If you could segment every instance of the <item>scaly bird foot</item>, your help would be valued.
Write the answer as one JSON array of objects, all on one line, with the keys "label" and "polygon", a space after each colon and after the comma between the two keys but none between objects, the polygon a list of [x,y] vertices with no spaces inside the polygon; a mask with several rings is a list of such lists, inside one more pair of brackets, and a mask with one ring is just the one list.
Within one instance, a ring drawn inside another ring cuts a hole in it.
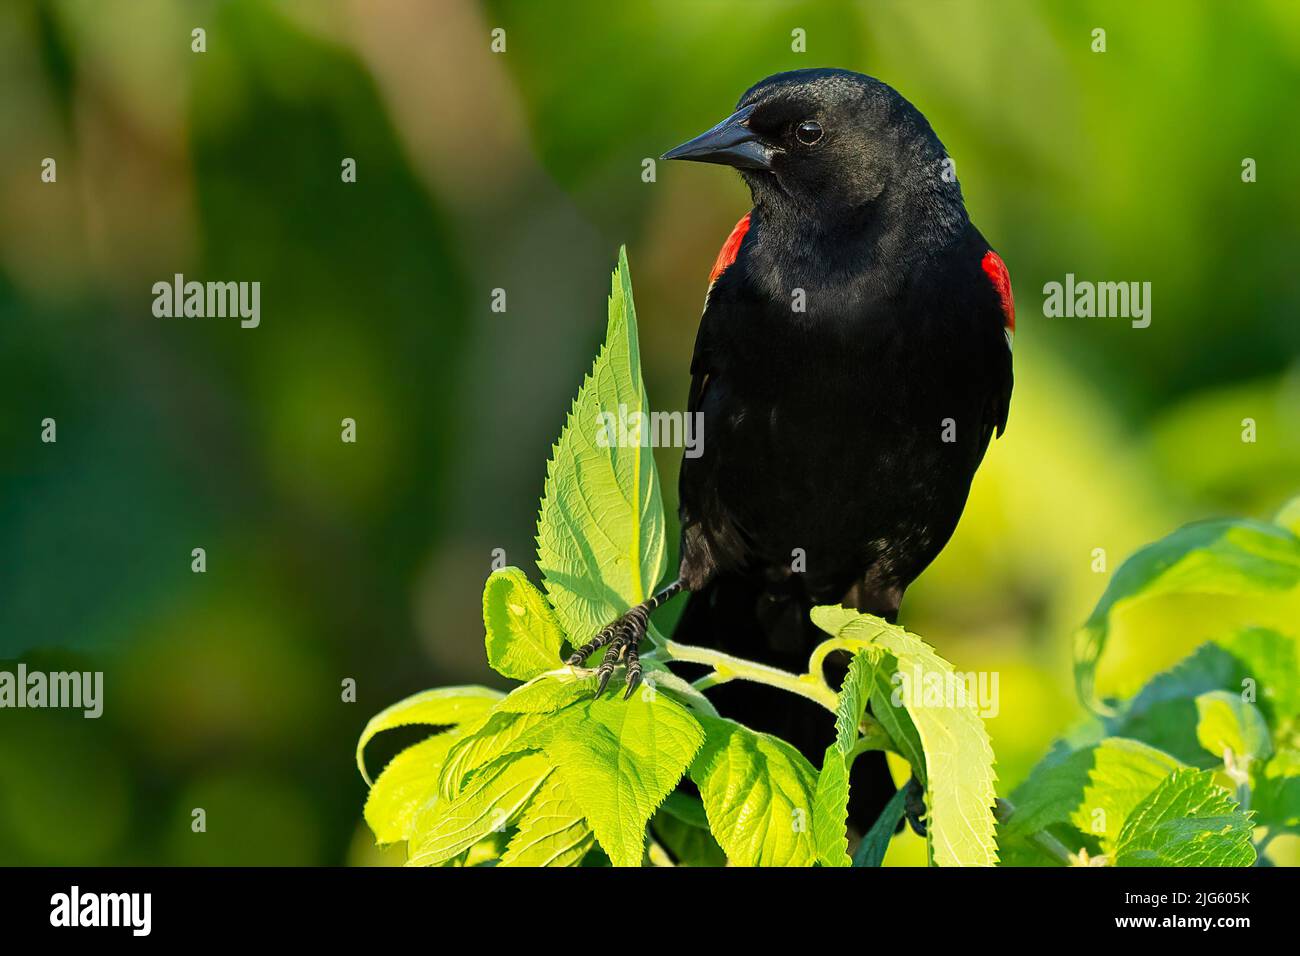
[{"label": "scaly bird foot", "polygon": [[607,648],[603,658],[596,670],[598,685],[595,696],[603,694],[618,663],[624,660],[626,664],[626,689],[624,699],[629,698],[641,679],[642,670],[639,658],[639,643],[646,630],[646,617],[642,606],[637,606],[604,628],[590,641],[577,650],[566,662],[572,666],[582,666],[591,654],[602,647]]},{"label": "scaly bird foot", "polygon": [[685,585],[678,579],[652,597],[633,607],[601,630],[589,641],[568,658],[566,663],[571,666],[583,666],[590,655],[604,646],[608,648],[597,670],[598,686],[595,696],[599,697],[605,690],[620,659],[626,663],[625,700],[629,698],[641,680],[642,670],[639,658],[639,642],[646,634],[650,614],[663,603],[682,591]]}]

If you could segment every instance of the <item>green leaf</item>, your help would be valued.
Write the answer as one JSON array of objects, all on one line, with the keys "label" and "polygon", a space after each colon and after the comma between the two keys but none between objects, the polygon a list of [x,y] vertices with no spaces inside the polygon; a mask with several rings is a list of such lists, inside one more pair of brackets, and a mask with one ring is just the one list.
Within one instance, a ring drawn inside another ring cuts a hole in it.
[{"label": "green leaf", "polygon": [[426,806],[417,816],[413,825],[408,864],[420,866],[438,865],[458,855],[493,833],[501,833],[514,822],[554,769],[542,754],[530,753],[500,758],[473,778],[460,794],[450,801],[438,800]]},{"label": "green leaf", "polygon": [[530,735],[529,741],[540,747],[566,785],[614,866],[639,866],[643,860],[646,823],[679,781],[704,740],[703,729],[687,709],[664,694],[637,694],[627,701],[609,696],[582,701],[551,716]]},{"label": "green leaf", "polygon": [[[1006,833],[1004,826],[999,825],[998,834],[999,865],[1004,868],[1036,867],[1051,868],[1058,868],[1066,865],[1063,861],[1026,835]],[[1067,851],[1077,850],[1080,841],[1075,841],[1076,845],[1066,847]],[[1049,836],[1056,838],[1057,834],[1049,832]]]},{"label": "green leaf", "polygon": [[817,781],[814,803],[813,825],[819,863],[829,866],[850,866],[846,826],[851,754],[859,738],[859,729],[875,679],[876,665],[872,655],[865,650],[859,650],[852,659],[840,691],[836,712],[836,739],[827,749]]},{"label": "green leaf", "polygon": [[838,696],[835,725],[836,731],[835,748],[846,757],[853,749],[859,740],[859,731],[866,709],[870,692],[875,683],[876,661],[883,655],[859,649],[852,658]]},{"label": "green leaf", "polygon": [[1221,688],[1244,694],[1253,693],[1259,706],[1272,726],[1278,727],[1300,715],[1300,652],[1300,643],[1294,638],[1266,628],[1251,627],[1215,641],[1241,663],[1235,684]]},{"label": "green leaf", "polygon": [[1191,524],[1136,552],[1120,566],[1075,641],[1075,680],[1080,699],[1095,709],[1101,709],[1094,698],[1096,668],[1108,637],[1112,613],[1125,604],[1171,594],[1198,594],[1244,596],[1281,594],[1300,586],[1300,538],[1284,527],[1250,520],[1219,520]]},{"label": "green leaf", "polygon": [[501,861],[502,866],[536,866],[559,867],[579,865],[595,843],[594,835],[577,805],[572,799],[565,783],[557,775],[551,774],[523,812],[516,835],[512,838]]},{"label": "green leaf", "polygon": [[662,691],[671,695],[677,700],[693,710],[708,716],[718,716],[717,710],[702,692],[698,690],[688,681],[672,672],[664,663],[644,660],[644,685],[656,692]]},{"label": "green leaf", "polygon": [[1096,744],[1041,762],[1011,796],[1015,811],[1004,827],[1007,836],[1025,836],[1060,823],[1069,823],[1083,833],[1099,837],[1105,849],[1110,850],[1129,814],[1158,787],[1162,781],[1182,765],[1174,758],[1140,742],[1122,738],[1107,738]]},{"label": "green leaf", "polygon": [[846,756],[833,744],[827,748],[817,780],[813,800],[813,827],[818,863],[825,866],[846,867],[852,865],[848,853],[847,830],[847,805],[849,793],[849,765]]},{"label": "green leaf", "polygon": [[[839,635],[842,630],[852,624],[856,624],[863,616],[862,612],[842,605],[821,605],[812,609],[810,616],[813,621],[821,630],[833,636]],[[883,620],[878,618],[872,619],[884,624]]]},{"label": "green leaf", "polygon": [[458,866],[462,867],[493,866],[498,865],[506,846],[506,833],[493,832],[452,860],[443,863],[442,866]]},{"label": "green leaf", "polygon": [[542,675],[515,689],[496,707],[497,712],[542,714],[560,710],[580,699],[593,696],[597,685],[597,679],[594,673],[581,673],[574,671],[560,671]]},{"label": "green leaf", "polygon": [[[870,614],[847,615],[843,608],[813,608],[813,621],[833,636],[881,649],[896,658],[899,671],[909,678],[897,689],[924,751],[928,838],[933,861],[939,866],[994,865],[997,861],[993,807],[995,800],[992,750],[982,721],[970,700],[950,700],[938,705],[928,702],[920,687],[904,693],[919,672],[923,687],[933,680],[947,689],[958,684],[953,668],[919,638]],[[899,715],[885,716],[892,708],[892,699],[882,701],[882,709],[874,709],[877,693],[873,694],[873,716],[896,727],[901,726]]]},{"label": "green leaf", "polygon": [[399,752],[383,770],[368,793],[364,809],[364,817],[379,844],[389,844],[409,839],[412,826],[418,812],[432,800],[437,799],[437,783],[443,760],[459,734],[454,728]]},{"label": "green leaf", "polygon": [[851,862],[854,867],[881,867],[891,840],[904,813],[907,793],[906,788],[899,788],[883,809],[880,815],[862,839]]},{"label": "green leaf", "polygon": [[1233,799],[1214,783],[1213,771],[1181,769],[1169,775],[1131,814],[1120,832],[1114,858],[1116,866],[1251,866],[1257,857],[1251,841],[1252,824]]},{"label": "green leaf", "polygon": [[905,708],[893,704],[894,685],[891,677],[898,672],[898,660],[891,655],[885,655],[876,669],[870,697],[871,714],[889,735],[897,752],[908,762],[916,779],[924,785],[926,781],[926,760],[920,737],[912,720]]},{"label": "green leaf", "polygon": [[732,721],[707,717],[702,719],[708,738],[689,772],[699,789],[713,834],[731,862],[744,866],[810,866],[817,861],[817,848],[812,829],[815,771],[795,748],[775,737],[755,732]]},{"label": "green leaf", "polygon": [[543,594],[532,585],[521,570],[511,567],[496,571],[487,578],[483,594],[483,614],[486,634],[485,641],[489,665],[503,676],[524,680],[561,666],[561,649],[564,638],[559,622]]},{"label": "green leaf", "polygon": [[537,748],[530,743],[529,734],[547,720],[548,713],[514,713],[494,711],[474,725],[463,728],[461,739],[454,744],[446,757],[439,779],[439,794],[447,800],[456,797],[476,771],[503,756]]},{"label": "green leaf", "polygon": [[365,768],[363,754],[366,744],[376,735],[382,731],[405,725],[425,724],[435,726],[454,726],[477,720],[487,713],[503,696],[500,692],[478,686],[461,686],[424,691],[407,698],[383,710],[369,721],[363,731],[356,748],[356,763],[361,774],[369,786],[371,780]]},{"label": "green leaf", "polygon": [[1225,753],[1230,750],[1233,760],[1245,767],[1257,759],[1266,759],[1272,754],[1272,745],[1268,727],[1259,710],[1236,694],[1225,691],[1211,691],[1197,697],[1195,701],[1198,714],[1196,729],[1197,738],[1207,751],[1226,762]]},{"label": "green leaf", "polygon": [[679,866],[706,867],[718,867],[726,865],[726,855],[709,830],[707,816],[700,801],[679,791],[673,791],[651,820],[651,829],[662,845],[669,850]]},{"label": "green leaf", "polygon": [[1105,722],[1109,734],[1139,739],[1192,765],[1210,768],[1223,756],[1208,757],[1194,733],[1199,717],[1195,701],[1198,696],[1211,691],[1226,691],[1238,695],[1255,692],[1260,710],[1275,727],[1295,717],[1300,687],[1294,676],[1299,671],[1294,640],[1270,629],[1250,628],[1203,645],[1176,666],[1155,676],[1131,701]]},{"label": "green leaf", "polygon": [[664,512],[649,439],[650,422],[645,420],[644,442],[621,445],[617,431],[601,446],[603,414],[635,423],[637,416],[649,417],[649,406],[641,376],[635,311],[625,250],[620,250],[619,266],[613,277],[606,340],[579,392],[548,467],[538,526],[538,560],[547,593],[565,633],[580,644],[631,606],[643,601],[663,575],[665,556]]},{"label": "green leaf", "polygon": [[1300,496],[1296,496],[1283,505],[1274,517],[1273,522],[1300,538]]},{"label": "green leaf", "polygon": [[1268,763],[1257,781],[1252,800],[1256,825],[1267,828],[1270,834],[1285,833],[1300,835],[1300,752],[1289,750],[1281,750]]},{"label": "green leaf", "polygon": [[680,790],[674,790],[665,799],[656,816],[669,815],[690,826],[707,830],[709,825],[707,815],[702,803],[698,798]]}]

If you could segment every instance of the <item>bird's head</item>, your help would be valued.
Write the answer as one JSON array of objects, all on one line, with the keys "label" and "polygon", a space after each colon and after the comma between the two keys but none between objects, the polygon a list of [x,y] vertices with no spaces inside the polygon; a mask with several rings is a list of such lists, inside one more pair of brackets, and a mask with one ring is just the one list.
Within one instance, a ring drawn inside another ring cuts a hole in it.
[{"label": "bird's head", "polygon": [[755,84],[741,97],[736,112],[706,132],[666,153],[663,158],[724,164],[737,168],[750,187],[756,206],[770,212],[813,217],[824,224],[862,215],[883,195],[925,195],[930,202],[950,200],[961,206],[961,194],[954,175],[945,175],[946,152],[923,115],[891,87],[866,75],[839,69],[807,69],[776,74]]}]

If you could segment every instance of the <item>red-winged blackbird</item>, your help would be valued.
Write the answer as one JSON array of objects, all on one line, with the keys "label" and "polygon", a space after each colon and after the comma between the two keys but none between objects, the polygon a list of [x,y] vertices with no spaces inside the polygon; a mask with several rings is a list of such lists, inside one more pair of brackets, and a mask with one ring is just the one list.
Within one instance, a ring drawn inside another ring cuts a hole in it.
[{"label": "red-winged blackbird", "polygon": [[[810,649],[824,637],[808,618],[813,605],[841,603],[895,620],[904,591],[950,540],[991,437],[1005,428],[1012,386],[1013,299],[1006,267],[969,219],[951,161],[924,116],[892,88],[870,77],[842,70],[818,69],[775,74],[751,88],[728,119],[663,157],[733,165],[750,187],[754,205],[726,241],[714,266],[692,361],[688,411],[702,413],[703,454],[683,459],[680,481],[681,560],[676,582],[605,629],[572,659],[578,663],[600,646],[610,646],[600,669],[602,691],[619,659],[628,660],[628,694],[641,674],[635,651],[650,612],[683,589],[691,594],[674,636],[798,672],[806,668]],[[760,686],[734,683],[709,691],[722,713],[791,741],[817,765],[833,735],[831,716],[809,702]],[[892,788],[880,756],[855,763],[850,817],[869,824]]]}]

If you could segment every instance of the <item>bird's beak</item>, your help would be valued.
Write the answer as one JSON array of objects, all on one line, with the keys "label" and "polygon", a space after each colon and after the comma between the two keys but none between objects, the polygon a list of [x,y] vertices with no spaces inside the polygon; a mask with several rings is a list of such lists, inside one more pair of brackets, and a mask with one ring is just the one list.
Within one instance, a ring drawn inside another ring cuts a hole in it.
[{"label": "bird's beak", "polygon": [[748,120],[755,107],[751,105],[741,109],[711,129],[664,154],[661,158],[665,160],[686,160],[722,164],[744,169],[770,170],[778,149],[766,143],[748,127]]}]

